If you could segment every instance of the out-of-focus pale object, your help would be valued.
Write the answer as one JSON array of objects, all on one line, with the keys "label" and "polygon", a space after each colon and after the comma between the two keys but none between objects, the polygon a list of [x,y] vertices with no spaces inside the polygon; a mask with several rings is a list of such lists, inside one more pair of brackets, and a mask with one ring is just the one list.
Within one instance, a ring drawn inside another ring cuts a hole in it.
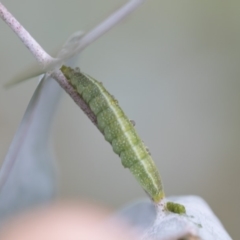
[{"label": "out-of-focus pale object", "polygon": [[[51,127],[51,123],[56,109],[59,102],[62,90],[56,81],[45,74],[39,84],[28,106],[21,123],[14,137],[0,171],[0,220],[24,210],[30,208],[39,204],[43,204],[52,200],[56,190],[56,185],[55,172],[56,168],[49,144],[49,139]],[[76,32],[69,37],[57,55],[58,56],[64,55],[66,51],[76,47],[76,44],[82,36],[82,32]],[[39,70],[33,73],[32,71],[21,74],[19,77],[10,82],[9,86],[13,85],[39,74]],[[79,54],[66,61],[69,65],[73,65],[78,60]],[[33,71],[40,68],[34,65]]]},{"label": "out-of-focus pale object", "polygon": [[0,181],[1,185],[0,194],[0,218],[1,220],[8,216],[41,203],[41,204],[52,199],[56,187],[55,184],[54,163],[49,145],[49,136],[52,120],[60,95],[61,89],[53,79],[43,79],[39,84],[30,102],[19,127],[15,135],[0,171]]},{"label": "out-of-focus pale object", "polygon": [[221,223],[204,200],[197,196],[178,196],[176,197],[169,197],[167,200],[176,202],[184,205],[186,209],[186,214],[182,215],[176,214],[169,212],[163,212],[159,213],[155,207],[150,201],[144,200],[136,202],[124,208],[117,214],[117,218],[121,218],[131,226],[137,229],[144,240],[150,239],[153,240],[178,240],[182,239],[191,240],[231,240],[231,238]]}]

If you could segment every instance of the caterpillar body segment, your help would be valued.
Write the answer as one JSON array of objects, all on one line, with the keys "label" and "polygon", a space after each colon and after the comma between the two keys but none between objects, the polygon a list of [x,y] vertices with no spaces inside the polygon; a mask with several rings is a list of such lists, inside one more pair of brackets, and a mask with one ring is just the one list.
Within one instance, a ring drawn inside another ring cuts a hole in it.
[{"label": "caterpillar body segment", "polygon": [[87,104],[96,116],[97,120],[97,126],[103,134],[105,138],[112,146],[114,152],[120,156],[122,163],[125,168],[128,168],[143,188],[152,199],[156,203],[160,201],[164,196],[163,188],[159,173],[150,155],[142,141],[138,135],[131,121],[127,117],[119,105],[117,100],[105,89],[101,83],[88,75],[65,66],[61,66],[61,70],[70,83]]}]

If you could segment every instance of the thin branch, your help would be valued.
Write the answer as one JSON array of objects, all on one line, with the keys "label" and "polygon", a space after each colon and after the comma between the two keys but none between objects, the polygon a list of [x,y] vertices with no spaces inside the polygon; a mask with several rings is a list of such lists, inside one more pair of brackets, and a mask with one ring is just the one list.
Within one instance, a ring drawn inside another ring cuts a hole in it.
[{"label": "thin branch", "polygon": [[38,62],[44,66],[50,62],[52,62],[53,58],[49,55],[44,50],[37,42],[29,33],[17,20],[4,6],[0,1],[0,15],[1,17],[6,23],[16,34],[30,51],[38,61]]},{"label": "thin branch", "polygon": [[55,70],[51,75],[51,77],[55,79],[59,84],[70,96],[74,101],[82,110],[88,117],[92,122],[95,125],[97,125],[97,120],[95,115],[86,103],[82,98],[76,91],[69,83],[68,81],[60,70]]},{"label": "thin branch", "polygon": [[[96,126],[96,117],[80,96],[73,88],[69,83],[60,70],[54,70],[59,63],[70,58],[79,53],[90,44],[112,28],[131,13],[133,11],[141,4],[146,0],[131,0],[128,2],[102,22],[82,37],[79,41],[78,47],[72,52],[66,56],[64,56],[64,59],[56,59],[47,54],[44,50],[28,32],[0,2],[0,15],[1,17],[17,35],[21,39],[24,44],[31,52],[42,66],[46,69],[51,72],[51,75],[60,85],[71,97],[75,102],[86,114]],[[51,66],[50,70],[48,66]]]},{"label": "thin branch", "polygon": [[90,44],[96,40],[120,22],[136,9],[136,8],[142,4],[145,0],[131,0],[128,2],[116,11],[113,13],[107,18],[91,30],[82,37],[77,48],[73,53],[66,56],[63,58],[66,59],[71,57],[74,55],[79,53],[84,49]]}]

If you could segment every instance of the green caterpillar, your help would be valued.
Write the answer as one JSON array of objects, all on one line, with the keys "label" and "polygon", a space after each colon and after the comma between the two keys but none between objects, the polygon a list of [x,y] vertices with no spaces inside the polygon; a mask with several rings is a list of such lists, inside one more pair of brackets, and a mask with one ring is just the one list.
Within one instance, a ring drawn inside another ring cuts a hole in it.
[{"label": "green caterpillar", "polygon": [[165,207],[166,207],[167,210],[174,213],[181,214],[185,214],[186,212],[186,210],[184,206],[180,204],[171,202],[167,202]]},{"label": "green caterpillar", "polygon": [[77,70],[72,69],[62,65],[61,70],[70,83],[87,104],[96,116],[98,129],[102,132],[106,139],[112,146],[114,152],[120,156],[123,166],[129,169],[143,188],[156,204],[164,197],[163,189],[159,173],[146,147],[141,140],[131,122],[120,107],[118,103],[110,93],[108,93],[101,83],[97,81],[88,75]]}]

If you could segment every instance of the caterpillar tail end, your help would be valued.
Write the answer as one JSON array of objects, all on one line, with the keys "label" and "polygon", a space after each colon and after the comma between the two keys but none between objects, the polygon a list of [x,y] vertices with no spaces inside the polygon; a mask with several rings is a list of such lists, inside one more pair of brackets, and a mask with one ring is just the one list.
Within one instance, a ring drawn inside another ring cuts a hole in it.
[{"label": "caterpillar tail end", "polygon": [[165,197],[165,195],[163,191],[156,194],[153,194],[153,195],[149,193],[145,188],[144,190],[145,192],[149,197],[155,204],[159,204]]},{"label": "caterpillar tail end", "polygon": [[164,200],[165,196],[164,192],[159,192],[159,193],[153,196],[152,195],[152,199],[154,203],[159,203],[163,198]]}]

